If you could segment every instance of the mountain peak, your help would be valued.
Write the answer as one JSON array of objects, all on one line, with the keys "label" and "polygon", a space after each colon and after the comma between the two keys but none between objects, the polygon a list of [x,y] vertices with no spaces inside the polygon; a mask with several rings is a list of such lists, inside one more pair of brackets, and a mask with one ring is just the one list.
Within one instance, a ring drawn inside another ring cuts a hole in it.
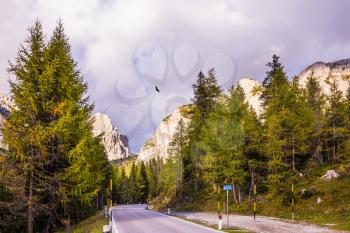
[{"label": "mountain peak", "polygon": [[112,121],[107,114],[100,113],[96,113],[93,117],[94,118],[93,129],[93,135],[97,136],[102,134],[102,142],[105,148],[106,152],[108,156],[108,160],[111,161],[123,158],[130,157],[130,150],[128,144],[128,140],[127,136],[120,134],[117,128],[113,126]]}]

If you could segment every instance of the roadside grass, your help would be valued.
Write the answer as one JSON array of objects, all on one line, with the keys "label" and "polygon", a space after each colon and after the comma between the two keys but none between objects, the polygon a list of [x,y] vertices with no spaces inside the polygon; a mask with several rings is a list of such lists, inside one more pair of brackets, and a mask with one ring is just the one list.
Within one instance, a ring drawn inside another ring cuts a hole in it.
[{"label": "roadside grass", "polygon": [[[348,167],[342,168],[349,165],[345,163],[336,167],[327,167],[312,174],[300,181],[296,188],[295,222],[309,223],[327,227],[336,230],[350,230],[350,173]],[[260,202],[257,203],[257,214],[262,216],[275,217],[280,218],[287,221],[291,221],[292,210],[291,206],[287,206],[277,203],[269,201],[268,194],[258,195]],[[216,204],[215,197],[211,194],[211,190],[207,190],[197,195],[191,202],[181,204],[177,206],[176,210],[182,211],[216,212]],[[231,213],[247,215],[253,215],[252,211],[253,203],[247,201],[242,204],[231,204],[229,208]],[[320,179],[327,169],[335,169],[341,172],[341,177],[328,182]],[[302,189],[313,190],[313,194],[307,198],[300,197]],[[321,203],[317,204],[318,197],[322,199]],[[232,197],[229,201],[232,203]]]},{"label": "roadside grass", "polygon": [[[103,211],[99,211],[93,216],[92,216],[76,225],[72,226],[72,233],[101,233],[103,228],[103,225],[108,225],[108,219],[104,217]],[[60,231],[57,233],[63,233],[66,231]]]}]

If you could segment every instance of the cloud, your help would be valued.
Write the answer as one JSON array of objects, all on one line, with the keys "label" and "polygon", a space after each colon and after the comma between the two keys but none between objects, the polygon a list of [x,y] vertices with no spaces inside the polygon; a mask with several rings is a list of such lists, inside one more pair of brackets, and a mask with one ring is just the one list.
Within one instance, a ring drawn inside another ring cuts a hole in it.
[{"label": "cloud", "polygon": [[[21,1],[0,0],[1,6],[0,13],[2,20],[0,24],[0,91],[4,93],[8,92],[6,68],[9,60],[13,60],[16,55],[19,44],[24,41],[27,34],[26,30],[38,17],[42,22],[48,39],[57,21],[61,17],[71,42],[73,54],[89,85],[89,94],[96,107],[95,111],[107,112],[121,132],[129,134],[132,148],[136,152],[152,133],[161,119],[172,111],[178,103],[189,103],[192,94],[191,85],[200,69],[207,70],[214,66],[220,82],[227,87],[235,83],[241,76],[251,76],[261,81],[264,77],[266,64],[274,52],[279,54],[289,76],[297,75],[303,68],[318,60],[331,61],[348,57],[350,50],[350,32],[347,28],[350,17],[348,13],[350,2],[344,1],[279,1],[266,0],[258,1],[220,1],[202,0],[180,1],[145,0],[90,0],[62,1],[46,0]],[[154,89],[155,84],[159,86],[161,93],[156,93]]]}]

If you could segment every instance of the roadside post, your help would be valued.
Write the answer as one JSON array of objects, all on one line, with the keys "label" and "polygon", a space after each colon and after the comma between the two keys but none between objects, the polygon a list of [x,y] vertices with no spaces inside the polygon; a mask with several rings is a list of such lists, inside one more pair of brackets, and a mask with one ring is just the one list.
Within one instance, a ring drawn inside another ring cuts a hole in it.
[{"label": "roadside post", "polygon": [[223,186],[223,190],[226,190],[226,207],[227,223],[227,228],[229,228],[229,203],[228,193],[231,189],[232,191],[232,185],[230,184],[226,184]]},{"label": "roadside post", "polygon": [[292,189],[291,187],[292,191],[292,222],[294,222],[294,185],[292,182]]},{"label": "roadside post", "polygon": [[218,223],[218,230],[221,230],[222,228],[222,218],[221,203],[221,188],[219,185],[218,190],[218,199],[217,203],[218,217],[219,222]]},{"label": "roadside post", "polygon": [[108,188],[109,194],[108,203],[107,201],[108,208],[108,212],[111,218],[112,207],[113,203],[112,202],[112,179],[110,179],[109,182]]},{"label": "roadside post", "polygon": [[256,219],[256,184],[254,184],[254,202],[253,206],[254,220]]}]

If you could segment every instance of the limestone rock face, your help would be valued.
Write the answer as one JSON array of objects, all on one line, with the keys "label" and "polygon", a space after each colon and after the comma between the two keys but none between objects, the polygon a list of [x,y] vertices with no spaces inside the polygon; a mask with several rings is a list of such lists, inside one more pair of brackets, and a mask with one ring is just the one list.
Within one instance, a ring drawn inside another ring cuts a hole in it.
[{"label": "limestone rock face", "polygon": [[170,148],[169,144],[170,144],[176,131],[176,128],[181,118],[186,126],[188,126],[190,113],[192,108],[188,105],[184,105],[176,109],[171,115],[164,118],[155,132],[151,138],[145,143],[141,149],[138,157],[138,161],[142,161],[147,162],[153,158],[157,158],[158,157],[162,159],[169,157],[168,150]]},{"label": "limestone rock face", "polygon": [[2,131],[4,126],[4,119],[9,116],[10,112],[9,111],[10,107],[12,104],[12,103],[9,97],[4,95],[1,95],[0,93],[0,148],[7,148],[7,146],[2,143],[3,139],[3,135]]},{"label": "limestone rock face", "polygon": [[301,72],[298,77],[301,87],[306,87],[307,81],[309,77],[313,74],[319,81],[321,87],[325,95],[330,95],[330,87],[326,81],[328,77],[334,77],[338,86],[339,90],[341,90],[344,96],[345,96],[347,90],[349,85],[347,80],[350,76],[350,59],[345,59],[339,61],[326,63],[322,62],[317,62],[308,67]]},{"label": "limestone rock face", "polygon": [[125,158],[131,155],[130,150],[128,144],[128,140],[127,136],[120,134],[116,127],[113,125],[111,120],[107,114],[97,113],[93,116],[94,120],[93,129],[93,134],[96,136],[102,134],[102,142],[105,147],[108,156],[108,160],[111,161],[119,159]]},{"label": "limestone rock face", "polygon": [[261,89],[262,85],[257,81],[253,79],[249,78],[243,78],[239,80],[238,85],[242,87],[245,95],[245,98],[248,104],[251,106],[258,116],[262,113],[263,109],[261,105],[261,100],[259,99],[261,95],[261,91],[258,89]]}]

